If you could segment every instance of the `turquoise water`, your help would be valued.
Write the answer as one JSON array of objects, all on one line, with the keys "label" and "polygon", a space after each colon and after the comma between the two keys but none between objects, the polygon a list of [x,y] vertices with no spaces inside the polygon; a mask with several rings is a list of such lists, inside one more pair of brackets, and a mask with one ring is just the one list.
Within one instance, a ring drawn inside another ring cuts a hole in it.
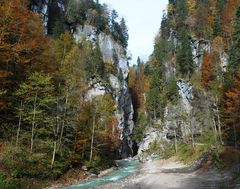
[{"label": "turquoise water", "polygon": [[88,189],[93,187],[96,186],[104,185],[105,184],[119,180],[120,180],[128,176],[136,171],[139,165],[140,164],[136,161],[122,160],[118,162],[120,168],[119,169],[114,171],[108,175],[103,177],[99,178],[92,179],[88,181],[74,185],[69,186],[64,188],[65,189]]}]

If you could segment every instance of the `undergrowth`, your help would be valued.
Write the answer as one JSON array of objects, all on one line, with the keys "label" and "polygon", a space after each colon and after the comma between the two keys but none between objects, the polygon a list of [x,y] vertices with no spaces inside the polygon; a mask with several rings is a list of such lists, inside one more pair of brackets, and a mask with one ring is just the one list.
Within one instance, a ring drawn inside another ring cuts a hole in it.
[{"label": "undergrowth", "polygon": [[209,152],[210,148],[211,150],[211,154],[207,154],[211,156],[217,168],[222,168],[223,164],[220,157],[219,156],[223,148],[221,144],[215,140],[213,132],[208,132],[206,133],[205,133],[201,136],[197,138],[195,143],[192,144],[191,142],[187,143],[180,143],[178,147],[178,151],[176,155],[178,160],[183,162],[187,164],[191,164],[195,161],[197,160],[205,154]]}]

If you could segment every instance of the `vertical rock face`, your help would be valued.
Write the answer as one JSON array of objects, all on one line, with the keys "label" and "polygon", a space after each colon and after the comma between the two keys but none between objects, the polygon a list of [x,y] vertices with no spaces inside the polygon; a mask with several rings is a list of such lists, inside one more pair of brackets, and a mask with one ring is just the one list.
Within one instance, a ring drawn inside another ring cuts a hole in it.
[{"label": "vertical rock face", "polygon": [[209,52],[210,54],[211,49],[211,45],[210,41],[202,39],[193,39],[191,40],[192,48],[193,59],[197,67],[196,66],[196,71],[200,71],[202,64],[203,56],[204,52]]},{"label": "vertical rock face", "polygon": [[103,57],[104,62],[111,64],[116,64],[118,72],[117,75],[109,74],[109,81],[111,86],[106,86],[101,83],[101,81],[91,81],[89,84],[89,88],[88,97],[92,98],[95,96],[101,95],[105,93],[110,93],[115,100],[117,108],[115,115],[118,121],[119,126],[122,130],[121,137],[122,142],[122,146],[119,151],[121,158],[126,158],[133,155],[132,148],[132,133],[134,125],[133,120],[133,108],[131,96],[129,91],[127,82],[128,74],[128,63],[126,55],[124,53],[124,49],[117,43],[110,36],[103,33],[99,34],[95,28],[86,24],[85,26],[78,26],[73,34],[76,41],[78,41],[82,38],[85,38],[90,41],[94,44],[98,43]]},{"label": "vertical rock face", "polygon": [[[168,106],[166,107],[165,116],[165,121],[164,126],[168,131],[167,136],[170,140],[174,138],[174,130],[178,129],[178,137],[182,138],[184,139],[186,135],[187,137],[192,131],[193,135],[199,135],[205,126],[206,126],[210,123],[205,123],[204,119],[207,120],[206,117],[210,115],[206,111],[204,115],[202,111],[210,105],[207,103],[209,99],[205,98],[204,94],[200,93],[200,91],[195,90],[191,82],[183,79],[177,81],[179,100],[176,105]],[[191,39],[192,53],[194,62],[196,67],[194,72],[200,72],[202,65],[204,52],[211,52],[211,46],[210,41],[202,39]],[[202,119],[201,120],[197,118],[201,114]]]},{"label": "vertical rock face", "polygon": [[193,98],[193,89],[191,84],[186,82],[182,80],[179,80],[177,83],[178,88],[179,90],[180,102],[183,109],[188,113],[190,113],[190,112],[192,108],[191,101]]}]

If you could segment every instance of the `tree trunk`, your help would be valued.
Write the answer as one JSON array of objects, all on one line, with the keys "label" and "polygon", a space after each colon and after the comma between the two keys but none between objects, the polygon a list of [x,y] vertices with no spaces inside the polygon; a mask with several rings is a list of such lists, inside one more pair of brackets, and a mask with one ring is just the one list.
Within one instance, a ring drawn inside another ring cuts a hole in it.
[{"label": "tree trunk", "polygon": [[235,125],[233,125],[234,137],[234,145],[237,150],[237,133]]},{"label": "tree trunk", "polygon": [[93,151],[94,138],[95,130],[95,115],[93,118],[92,132],[91,143],[91,148],[89,161],[91,162],[92,161]]},{"label": "tree trunk", "polygon": [[85,142],[83,145],[82,156],[82,160],[84,158],[85,154]]},{"label": "tree trunk", "polygon": [[214,115],[212,118],[213,124],[214,129],[213,127],[214,134],[214,138],[216,142],[217,140],[217,132],[218,134],[217,129],[216,122],[214,118]]},{"label": "tree trunk", "polygon": [[192,145],[193,149],[195,149],[195,144],[194,135],[194,131],[191,118],[192,113],[190,111],[189,116],[189,122],[191,131]]},{"label": "tree trunk", "polygon": [[174,129],[174,133],[175,141],[174,140],[175,144],[175,152],[177,155],[178,150],[177,141],[176,129]]},{"label": "tree trunk", "polygon": [[60,120],[59,105],[59,97],[57,97],[57,112],[56,123],[56,127],[57,127],[55,131],[54,126],[53,127],[53,133],[55,137],[55,141],[57,141],[56,151],[58,151],[60,147],[59,146],[59,139],[58,141],[59,137],[59,135],[60,131],[59,133],[60,127]]},{"label": "tree trunk", "polygon": [[69,92],[67,88],[66,95],[65,104],[63,117],[61,129],[59,140],[59,149],[61,153],[62,143],[63,134],[65,126],[65,121],[67,112],[68,100]]},{"label": "tree trunk", "polygon": [[218,108],[217,110],[217,114],[218,124],[218,129],[219,139],[221,143],[222,144],[223,144],[222,137],[222,133],[221,129],[222,131],[221,126],[221,122]]},{"label": "tree trunk", "polygon": [[[56,130],[53,125],[53,129],[54,139],[53,151],[51,164],[51,168],[53,168],[54,160],[55,162],[55,157],[57,150],[59,150],[58,138],[59,134],[60,125],[59,120],[59,96],[57,99],[57,116],[56,125]],[[59,82],[59,86],[60,88],[60,84]]]},{"label": "tree trunk", "polygon": [[216,95],[215,99],[216,98],[217,114],[218,127],[218,131],[219,139],[221,143],[222,144],[223,144],[222,137],[222,130],[221,132],[222,128],[221,130],[221,124],[220,115],[218,107],[218,98]]},{"label": "tree trunk", "polygon": [[146,103],[147,99],[146,101],[147,97],[146,99],[146,93],[143,93],[144,105],[144,113],[146,117],[147,115],[146,107]]},{"label": "tree trunk", "polygon": [[33,150],[34,138],[35,122],[36,114],[36,105],[37,97],[37,93],[36,93],[34,101],[33,117],[32,121],[32,125],[31,138],[31,143],[30,152],[32,155]]},{"label": "tree trunk", "polygon": [[52,157],[51,166],[51,170],[53,167],[53,165],[55,160],[56,150],[57,146],[57,142],[55,141],[54,140],[54,144]]},{"label": "tree trunk", "polygon": [[154,121],[156,121],[156,110],[154,106]]},{"label": "tree trunk", "polygon": [[19,117],[18,127],[17,131],[16,142],[16,146],[18,146],[19,138],[21,127],[22,116],[23,106],[23,100],[21,100],[20,110]]}]

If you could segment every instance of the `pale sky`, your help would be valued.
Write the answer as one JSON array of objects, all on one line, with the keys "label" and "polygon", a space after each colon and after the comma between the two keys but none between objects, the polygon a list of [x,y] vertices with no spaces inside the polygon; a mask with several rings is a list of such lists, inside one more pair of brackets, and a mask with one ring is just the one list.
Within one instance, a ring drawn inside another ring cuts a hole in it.
[{"label": "pale sky", "polygon": [[145,61],[149,58],[147,57],[153,52],[153,47],[154,39],[159,30],[162,17],[163,10],[166,10],[167,6],[168,0],[99,0],[100,3],[108,4],[111,9],[116,9],[119,14],[119,16],[124,17],[126,21],[127,27],[128,25],[129,35],[128,50],[131,52],[133,60],[129,63],[135,64],[138,56]]}]

